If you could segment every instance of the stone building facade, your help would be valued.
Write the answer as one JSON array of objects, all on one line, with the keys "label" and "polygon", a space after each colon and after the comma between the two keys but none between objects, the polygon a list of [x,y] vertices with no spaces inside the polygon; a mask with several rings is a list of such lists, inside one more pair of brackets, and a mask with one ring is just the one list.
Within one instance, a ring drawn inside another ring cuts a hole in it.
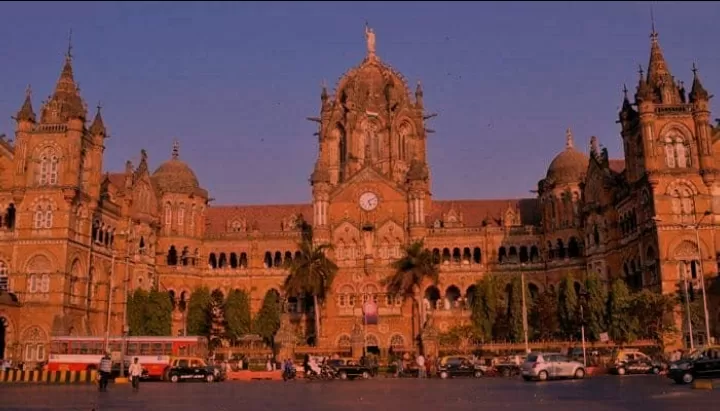
[{"label": "stone building facade", "polygon": [[[625,277],[632,286],[673,294],[682,275],[688,275],[699,288],[699,278],[717,277],[717,225],[720,221],[719,139],[718,129],[710,126],[709,97],[695,70],[690,93],[672,76],[653,32],[648,73],[641,72],[633,103],[626,92],[619,118],[626,159],[610,159],[594,137],[587,154],[575,146],[569,129],[564,148],[550,163],[546,176],[538,183],[537,198],[498,200],[437,200],[432,197],[430,168],[427,159],[427,114],[421,84],[411,91],[404,77],[376,55],[374,33],[367,29],[368,51],[364,60],[341,77],[332,94],[322,88],[318,124],[318,156],[311,177],[311,204],[244,206],[214,206],[190,166],[181,160],[179,143],[173,146],[171,156],[152,173],[144,150],[137,166],[128,162],[123,172],[109,173],[103,169],[105,139],[109,138],[99,107],[92,121],[75,81],[69,52],[54,92],[35,115],[30,90],[16,116],[15,140],[0,139],[0,289],[14,297],[0,298],[0,355],[30,362],[47,359],[49,336],[122,334],[126,291],[154,285],[169,291],[175,300],[174,333],[184,332],[184,309],[193,289],[202,285],[226,294],[234,288],[249,290],[255,312],[267,292],[280,292],[287,273],[282,263],[295,257],[300,234],[295,223],[301,218],[313,224],[315,239],[335,245],[331,256],[341,269],[321,310],[322,330],[318,345],[348,352],[362,315],[362,302],[372,299],[378,303],[379,324],[367,326],[364,336],[367,345],[382,350],[412,347],[411,303],[386,295],[380,281],[392,272],[389,266],[409,241],[422,238],[441,264],[440,283],[421,286],[424,312],[441,331],[470,321],[469,303],[475,282],[490,272],[508,280],[524,272],[531,297],[570,274],[580,283],[590,269],[605,278]],[[298,328],[311,323],[309,302],[291,300],[285,305]],[[712,299],[709,307],[713,332],[718,333],[719,303]]]}]

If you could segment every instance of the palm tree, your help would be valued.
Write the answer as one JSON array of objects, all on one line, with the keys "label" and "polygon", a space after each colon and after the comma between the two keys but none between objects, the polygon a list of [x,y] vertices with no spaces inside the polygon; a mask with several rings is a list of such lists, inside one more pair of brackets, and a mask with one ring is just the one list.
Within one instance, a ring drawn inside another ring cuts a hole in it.
[{"label": "palm tree", "polygon": [[320,303],[325,297],[331,286],[338,269],[337,265],[326,256],[325,252],[333,247],[327,244],[314,245],[310,237],[303,239],[299,244],[299,255],[287,264],[289,274],[285,280],[283,287],[287,296],[294,297],[312,295],[314,304],[316,343],[320,336]]},{"label": "palm tree", "polygon": [[415,306],[419,309],[420,305],[417,296],[416,289],[420,287],[425,279],[429,278],[434,284],[438,283],[439,268],[430,251],[424,248],[424,241],[420,240],[412,243],[405,248],[403,257],[391,263],[391,267],[395,270],[395,273],[384,281],[389,294],[395,296],[401,296],[404,298],[411,298],[413,303],[412,317],[413,331],[413,340],[415,337]]}]

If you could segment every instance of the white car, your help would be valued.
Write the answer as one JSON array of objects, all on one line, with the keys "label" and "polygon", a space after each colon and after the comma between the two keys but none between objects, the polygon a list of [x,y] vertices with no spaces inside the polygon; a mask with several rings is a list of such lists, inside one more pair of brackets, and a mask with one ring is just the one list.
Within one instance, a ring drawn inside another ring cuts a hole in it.
[{"label": "white car", "polygon": [[521,367],[521,374],[524,380],[528,381],[535,380],[545,381],[551,379],[568,378],[581,379],[585,377],[586,371],[583,364],[569,359],[564,355],[557,353],[530,353]]}]

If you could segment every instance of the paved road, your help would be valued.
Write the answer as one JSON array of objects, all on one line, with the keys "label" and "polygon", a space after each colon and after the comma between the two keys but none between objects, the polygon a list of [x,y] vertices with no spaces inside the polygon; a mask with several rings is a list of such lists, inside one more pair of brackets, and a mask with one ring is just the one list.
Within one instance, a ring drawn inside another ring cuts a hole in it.
[{"label": "paved road", "polygon": [[544,383],[526,383],[521,380],[497,378],[457,380],[376,379],[365,381],[293,381],[288,383],[264,381],[251,382],[199,383],[143,383],[140,393],[133,393],[128,385],[111,386],[108,393],[100,393],[92,386],[24,385],[0,385],[0,410],[32,410],[41,411],[80,410],[84,411],[127,410],[201,410],[206,411],[241,410],[263,411],[268,410],[319,411],[332,410],[353,411],[357,410],[436,411],[495,410],[572,411],[629,410],[650,409],[654,411],[686,409],[709,410],[715,408],[720,400],[720,391],[701,391],[675,385],[666,378],[653,376],[634,376],[622,377],[605,376],[578,381],[556,381]]}]

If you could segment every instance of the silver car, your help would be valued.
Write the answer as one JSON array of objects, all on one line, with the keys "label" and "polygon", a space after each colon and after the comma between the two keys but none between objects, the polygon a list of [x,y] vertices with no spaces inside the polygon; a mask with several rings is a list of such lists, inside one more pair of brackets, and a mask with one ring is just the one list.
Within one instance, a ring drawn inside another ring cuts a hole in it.
[{"label": "silver car", "polygon": [[530,353],[521,368],[521,374],[524,380],[528,381],[535,380],[545,381],[549,379],[566,378],[570,378],[581,379],[585,377],[586,371],[582,363],[572,361],[565,356],[558,353]]}]

